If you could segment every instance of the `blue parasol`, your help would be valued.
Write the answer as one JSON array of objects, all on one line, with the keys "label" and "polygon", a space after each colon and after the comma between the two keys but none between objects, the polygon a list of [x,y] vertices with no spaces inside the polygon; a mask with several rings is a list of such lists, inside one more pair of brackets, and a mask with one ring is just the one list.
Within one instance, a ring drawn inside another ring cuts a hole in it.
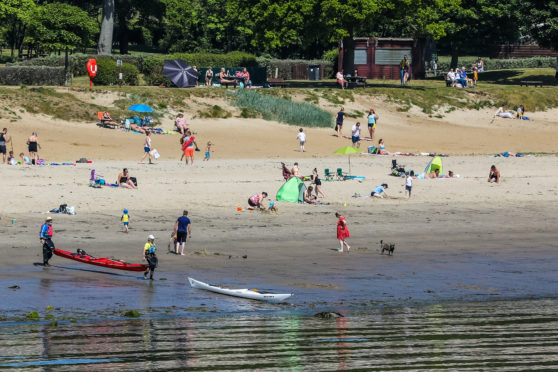
[{"label": "blue parasol", "polygon": [[132,111],[141,112],[151,112],[154,110],[149,107],[149,106],[141,104],[135,104],[137,105],[130,106],[128,109]]}]

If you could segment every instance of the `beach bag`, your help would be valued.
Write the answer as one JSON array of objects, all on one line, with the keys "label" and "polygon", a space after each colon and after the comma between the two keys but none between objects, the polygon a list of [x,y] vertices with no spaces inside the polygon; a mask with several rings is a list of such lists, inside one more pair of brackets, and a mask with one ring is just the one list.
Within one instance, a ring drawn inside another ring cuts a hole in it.
[{"label": "beach bag", "polygon": [[160,157],[160,155],[156,149],[152,149],[154,150],[151,150],[150,154],[156,159],[159,159]]},{"label": "beach bag", "polygon": [[136,187],[137,187],[137,181],[136,177],[130,177],[129,179],[133,182]]},{"label": "beach bag", "polygon": [[130,119],[126,119],[125,122],[124,126],[125,126],[126,129],[130,129],[131,124]]},{"label": "beach bag", "polygon": [[377,150],[376,146],[372,145],[368,147],[368,153],[371,154],[376,154],[377,152]]}]

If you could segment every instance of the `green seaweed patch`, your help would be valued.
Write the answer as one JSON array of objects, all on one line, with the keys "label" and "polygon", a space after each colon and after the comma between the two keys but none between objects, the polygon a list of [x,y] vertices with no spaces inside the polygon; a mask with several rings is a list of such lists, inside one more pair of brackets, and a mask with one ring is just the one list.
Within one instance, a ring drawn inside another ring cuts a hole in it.
[{"label": "green seaweed patch", "polygon": [[59,321],[55,320],[53,321],[49,323],[48,322],[48,326],[52,327],[56,327],[58,326],[58,322]]},{"label": "green seaweed patch", "polygon": [[53,314],[46,314],[44,318],[46,320],[54,320],[55,318]]},{"label": "green seaweed patch", "polygon": [[45,309],[48,311],[54,310],[54,307],[51,305],[47,305]]},{"label": "green seaweed patch", "polygon": [[140,313],[136,310],[128,310],[124,312],[124,316],[133,318],[140,317]]},{"label": "green seaweed patch", "polygon": [[26,314],[26,319],[34,321],[39,321],[40,319],[39,314],[36,312],[30,312]]}]

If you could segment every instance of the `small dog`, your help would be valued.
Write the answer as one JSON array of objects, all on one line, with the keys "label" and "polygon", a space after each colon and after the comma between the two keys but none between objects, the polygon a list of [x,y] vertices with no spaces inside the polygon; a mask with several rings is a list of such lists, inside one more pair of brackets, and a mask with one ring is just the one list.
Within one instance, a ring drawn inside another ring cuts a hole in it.
[{"label": "small dog", "polygon": [[381,252],[382,256],[384,253],[384,251],[387,251],[388,255],[393,255],[395,247],[395,243],[384,243],[382,239],[380,242]]}]

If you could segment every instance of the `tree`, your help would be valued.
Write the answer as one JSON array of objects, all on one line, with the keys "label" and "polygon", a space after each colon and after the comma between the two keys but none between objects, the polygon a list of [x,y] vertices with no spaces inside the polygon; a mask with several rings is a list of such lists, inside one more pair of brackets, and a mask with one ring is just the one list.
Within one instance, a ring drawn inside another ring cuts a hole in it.
[{"label": "tree", "polygon": [[103,0],[103,5],[101,26],[98,44],[97,49],[97,54],[112,54],[113,31],[114,29],[114,15],[115,9],[114,0]]},{"label": "tree", "polygon": [[67,73],[68,65],[68,51],[72,51],[79,47],[87,47],[92,45],[93,36],[97,31],[97,23],[89,17],[88,13],[75,6],[62,3],[50,3],[36,8],[32,17],[29,21],[29,42],[38,46],[40,49],[50,51],[65,50],[65,68]]},{"label": "tree", "polygon": [[27,25],[36,7],[35,3],[31,0],[2,0],[0,3],[0,21],[7,26],[7,40],[11,49],[11,57],[14,57],[14,53],[15,49],[18,49],[20,55],[22,54],[23,44],[27,28]]},{"label": "tree", "polygon": [[522,16],[527,32],[537,41],[540,46],[551,48],[558,50],[558,1],[554,0],[522,0],[521,4],[523,8]]}]

